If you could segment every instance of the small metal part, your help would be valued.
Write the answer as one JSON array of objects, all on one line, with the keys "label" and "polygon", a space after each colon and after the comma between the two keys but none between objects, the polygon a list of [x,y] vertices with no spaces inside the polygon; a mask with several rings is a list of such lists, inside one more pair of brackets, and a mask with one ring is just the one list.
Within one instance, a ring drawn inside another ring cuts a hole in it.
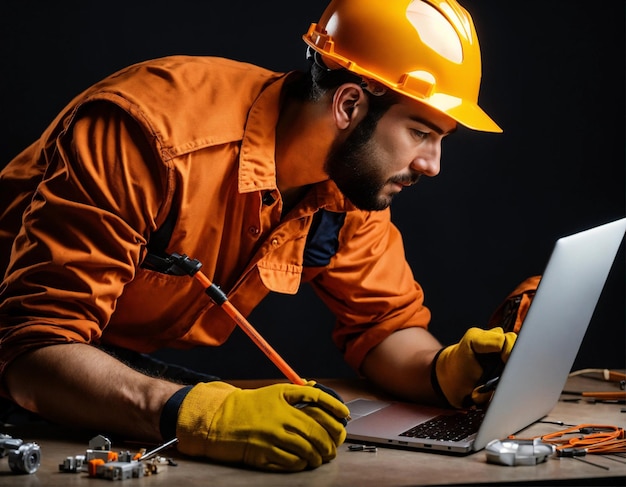
[{"label": "small metal part", "polygon": [[353,445],[349,445],[348,449],[350,450],[348,451],[358,451],[373,452],[377,452],[377,448],[376,446],[357,444]]},{"label": "small metal part", "polygon": [[97,466],[94,477],[97,477],[112,480],[124,480],[134,478],[138,478],[144,476],[144,469],[142,464],[136,461],[129,462],[117,461],[109,462]]},{"label": "small metal part", "polygon": [[23,443],[18,449],[9,451],[8,460],[11,470],[16,473],[21,473],[32,474],[37,471],[41,463],[41,454],[39,445],[35,443]]},{"label": "small metal part", "polygon": [[534,465],[546,461],[549,456],[555,453],[555,446],[543,442],[538,438],[531,440],[518,440],[514,439],[498,440],[493,440],[487,444],[485,449],[488,462],[498,464],[509,466],[522,465]]},{"label": "small metal part", "polygon": [[103,435],[97,435],[90,440],[88,444],[88,448],[92,450],[107,450],[107,451],[111,450],[111,441]]},{"label": "small metal part", "polygon": [[41,461],[41,452],[38,443],[25,443],[20,439],[11,437],[10,435],[0,434],[0,458],[7,456],[9,465],[12,472],[22,474],[31,474],[36,472],[40,465]]},{"label": "small metal part", "polygon": [[85,455],[67,456],[59,466],[59,470],[62,472],[77,473],[82,471],[85,464],[86,459]]}]

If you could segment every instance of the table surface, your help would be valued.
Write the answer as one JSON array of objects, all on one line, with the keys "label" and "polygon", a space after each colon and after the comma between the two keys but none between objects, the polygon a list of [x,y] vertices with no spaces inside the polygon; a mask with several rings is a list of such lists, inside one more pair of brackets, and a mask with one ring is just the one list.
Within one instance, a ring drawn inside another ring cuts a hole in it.
[{"label": "table surface", "polygon": [[[487,463],[484,450],[465,456],[456,456],[379,447],[376,452],[354,452],[348,450],[349,443],[339,446],[338,455],[333,461],[314,470],[296,473],[270,473],[219,465],[204,461],[186,458],[172,448],[161,454],[176,461],[176,466],[159,466],[156,474],[124,480],[125,485],[145,486],[150,485],[185,486],[204,485],[227,486],[355,486],[368,487],[426,485],[502,484],[516,482],[544,484],[548,481],[554,485],[626,485],[626,456],[587,455],[583,460],[590,461],[594,465],[572,458],[550,458],[540,465],[508,467]],[[4,425],[3,433],[27,442],[36,442],[41,448],[41,465],[35,473],[18,475],[11,472],[7,458],[0,459],[0,486],[75,486],[104,485],[107,479],[91,478],[85,473],[65,473],[58,469],[66,457],[84,454],[93,433],[46,424],[34,424],[25,426]],[[573,400],[576,396],[562,395],[560,400],[544,421],[561,421],[567,424],[595,423],[608,424],[626,428],[626,415],[623,404],[594,402],[586,399]],[[359,397],[380,398],[361,380],[331,380],[319,380],[338,391],[346,401]],[[574,376],[568,380],[565,390],[617,390],[615,384]],[[542,422],[533,424],[518,436],[531,436],[559,430],[561,426]],[[137,451],[143,447],[150,449],[155,445],[139,445],[122,442],[117,444],[111,438],[113,451]],[[232,381],[237,385],[244,387],[256,387],[277,381]]]}]

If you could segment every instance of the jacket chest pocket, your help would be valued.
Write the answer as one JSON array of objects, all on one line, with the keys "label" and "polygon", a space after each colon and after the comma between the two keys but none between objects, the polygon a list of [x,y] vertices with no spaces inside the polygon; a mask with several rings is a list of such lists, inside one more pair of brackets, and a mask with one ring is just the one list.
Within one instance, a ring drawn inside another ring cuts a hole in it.
[{"label": "jacket chest pocket", "polygon": [[313,217],[308,232],[303,232],[299,236],[290,238],[278,232],[271,238],[267,245],[269,248],[268,252],[257,264],[262,282],[266,287],[272,291],[290,294],[295,294],[299,288],[302,277],[303,267],[320,268],[328,266],[333,256],[337,253],[339,246],[339,233],[345,221],[345,213],[338,213],[320,209]]},{"label": "jacket chest pocket", "polygon": [[136,276],[125,288],[105,332],[114,336],[118,334],[123,335],[124,339],[146,344],[177,338],[185,334],[198,319],[213,303],[205,293],[203,287],[194,279],[188,276],[175,276],[138,268]]}]

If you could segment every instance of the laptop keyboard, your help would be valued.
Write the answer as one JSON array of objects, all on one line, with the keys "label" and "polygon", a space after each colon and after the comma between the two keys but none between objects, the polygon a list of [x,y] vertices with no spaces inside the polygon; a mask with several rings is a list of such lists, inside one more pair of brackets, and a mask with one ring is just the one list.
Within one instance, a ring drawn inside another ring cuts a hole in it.
[{"label": "laptop keyboard", "polygon": [[477,432],[485,413],[485,410],[480,410],[476,410],[460,411],[454,414],[437,416],[406,431],[400,434],[401,436],[430,439],[444,441],[456,441],[464,439]]}]

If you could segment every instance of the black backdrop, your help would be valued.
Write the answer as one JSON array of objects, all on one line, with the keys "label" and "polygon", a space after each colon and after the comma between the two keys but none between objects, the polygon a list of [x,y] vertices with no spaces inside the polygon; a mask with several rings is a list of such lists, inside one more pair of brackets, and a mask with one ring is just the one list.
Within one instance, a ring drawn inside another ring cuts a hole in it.
[{"label": "black backdrop", "polygon": [[[441,174],[401,194],[392,205],[393,218],[405,235],[406,253],[433,313],[431,331],[446,344],[458,340],[468,326],[484,324],[501,300],[524,278],[542,272],[555,238],[624,216],[624,2],[617,0],[599,3],[565,0],[461,0],[475,20],[483,54],[482,106],[506,131],[498,136],[462,130],[445,142]],[[278,71],[304,67],[304,45],[300,37],[325,8],[326,0],[277,0],[220,2],[205,0],[46,1],[4,0],[0,5],[0,113],[4,124],[0,144],[0,164],[5,164],[40,133],[53,116],[79,91],[112,72],[136,61],[173,54],[217,55],[252,62]],[[270,296],[249,319],[303,377],[352,376],[329,338],[334,319],[306,286],[297,296]],[[624,256],[623,245],[574,367],[624,367],[626,342]],[[227,378],[279,377],[280,373],[237,329],[226,345],[215,350],[163,351],[157,355]]]}]

